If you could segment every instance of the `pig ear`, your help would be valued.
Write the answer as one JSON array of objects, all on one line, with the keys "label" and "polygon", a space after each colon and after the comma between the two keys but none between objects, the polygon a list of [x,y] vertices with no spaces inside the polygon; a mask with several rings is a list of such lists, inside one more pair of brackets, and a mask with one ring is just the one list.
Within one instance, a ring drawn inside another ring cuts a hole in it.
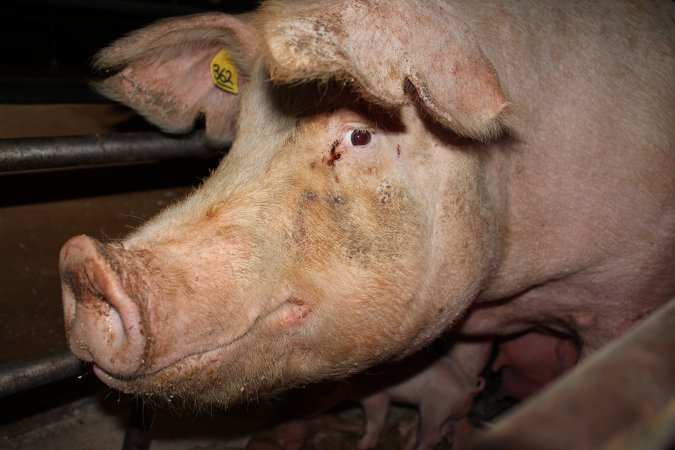
[{"label": "pig ear", "polygon": [[273,2],[264,7],[258,20],[265,47],[262,52],[274,80],[286,82],[336,77],[355,84],[364,95],[384,106],[394,106],[416,102],[437,122],[461,135],[483,140],[499,135],[504,127],[504,111],[508,103],[494,69],[482,52],[470,30],[445,3],[428,0],[385,0],[336,2],[332,0],[317,1]]},{"label": "pig ear", "polygon": [[[256,34],[248,15],[234,16],[217,13],[211,13],[160,21],[119,40],[95,56],[93,68],[102,78],[92,82],[93,87],[105,95],[132,107],[163,130],[174,133],[190,132],[200,114],[205,116],[206,136],[209,141],[216,143],[224,143],[231,140],[239,104],[239,95],[230,91],[237,91],[250,80],[251,69],[258,55]],[[229,91],[217,87],[218,79],[224,88],[230,87]],[[213,59],[220,53],[219,59]]]}]

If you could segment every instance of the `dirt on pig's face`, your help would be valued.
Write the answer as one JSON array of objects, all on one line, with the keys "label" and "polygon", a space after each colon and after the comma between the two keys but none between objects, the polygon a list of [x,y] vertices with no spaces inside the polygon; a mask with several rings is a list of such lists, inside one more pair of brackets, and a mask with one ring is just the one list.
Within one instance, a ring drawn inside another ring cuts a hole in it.
[{"label": "dirt on pig's face", "polygon": [[486,280],[490,226],[478,157],[442,147],[443,142],[418,115],[413,106],[387,112],[363,102],[349,89],[328,85],[272,86],[261,69],[243,97],[236,142],[217,170],[189,198],[158,216],[123,242],[124,256],[111,257],[124,267],[123,258],[144,255],[143,283],[128,282],[127,292],[143,286],[141,323],[147,340],[141,367],[133,374],[116,375],[113,365],[99,365],[98,375],[108,383],[125,391],[166,396],[176,395],[225,404],[253,398],[302,383],[350,374],[392,357],[400,357],[427,343],[455,321]]}]

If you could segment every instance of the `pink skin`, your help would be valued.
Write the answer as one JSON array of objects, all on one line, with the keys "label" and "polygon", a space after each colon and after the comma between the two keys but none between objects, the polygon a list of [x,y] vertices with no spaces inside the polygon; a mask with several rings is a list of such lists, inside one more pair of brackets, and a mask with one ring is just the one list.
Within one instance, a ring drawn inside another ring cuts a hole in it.
[{"label": "pink skin", "polygon": [[[232,150],[201,188],[119,243],[102,244],[82,235],[65,243],[61,255],[65,320],[72,352],[88,362],[107,384],[128,392],[161,396],[182,395],[200,402],[227,404],[304,383],[352,375],[378,363],[412,354],[446,331],[492,339],[540,328],[578,339],[583,355],[602,346],[675,295],[675,131],[672,126],[675,100],[670,82],[674,77],[672,2],[641,7],[636,3],[593,2],[576,7],[572,2],[469,2],[438,3],[412,0],[270,2],[254,18],[211,14],[160,22],[120,41],[98,55],[96,65],[112,74],[97,85],[102,92],[133,107],[167,131],[187,132],[201,113],[206,117],[206,136],[216,143],[235,137]],[[240,70],[240,95],[227,94],[212,85],[207,64],[221,47],[228,47]],[[365,16],[373,26],[358,26]]]},{"label": "pink skin", "polygon": [[493,371],[502,371],[502,377],[499,394],[503,397],[509,397],[520,400],[535,394],[553,380],[571,368],[575,366],[579,357],[579,349],[576,343],[569,339],[564,339],[560,337],[533,332],[522,335],[519,335],[500,342],[498,355],[492,366]]}]

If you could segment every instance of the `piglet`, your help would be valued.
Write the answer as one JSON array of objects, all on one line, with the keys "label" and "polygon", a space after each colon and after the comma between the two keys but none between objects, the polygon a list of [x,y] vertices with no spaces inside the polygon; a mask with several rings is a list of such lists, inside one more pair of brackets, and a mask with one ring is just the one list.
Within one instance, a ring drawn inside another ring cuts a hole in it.
[{"label": "piglet", "polygon": [[318,414],[346,400],[356,401],[363,406],[366,420],[365,431],[357,446],[362,450],[374,448],[378,441],[392,403],[414,406],[419,409],[419,425],[415,429],[400,433],[405,437],[402,448],[432,449],[446,436],[466,433],[469,429],[467,418],[473,399],[484,387],[484,380],[476,374],[472,375],[461,368],[463,362],[425,350],[401,361],[381,366],[366,373],[356,375],[341,381],[313,385],[301,391],[295,403],[301,405],[295,414],[306,417]]},{"label": "piglet", "polygon": [[[374,448],[384,427],[385,421],[392,402],[418,407],[420,416],[417,444],[417,450],[432,449],[438,445],[446,435],[450,436],[461,430],[462,434],[468,429],[467,417],[474,398],[484,387],[484,378],[470,379],[454,360],[446,357],[437,357],[428,363],[425,369],[411,377],[391,385],[386,389],[374,392],[359,399],[363,406],[366,418],[366,427],[365,432],[358,445],[359,450]],[[414,357],[421,360],[431,358],[426,352]],[[372,381],[377,382],[376,375]]]}]

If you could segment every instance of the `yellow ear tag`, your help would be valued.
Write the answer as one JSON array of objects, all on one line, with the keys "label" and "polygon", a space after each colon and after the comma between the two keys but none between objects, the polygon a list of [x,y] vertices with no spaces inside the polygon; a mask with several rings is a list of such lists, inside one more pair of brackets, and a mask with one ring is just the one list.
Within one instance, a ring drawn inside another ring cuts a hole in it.
[{"label": "yellow ear tag", "polygon": [[226,49],[222,49],[212,60],[210,64],[210,70],[213,83],[221,89],[234,94],[238,94],[238,74],[236,66]]}]

